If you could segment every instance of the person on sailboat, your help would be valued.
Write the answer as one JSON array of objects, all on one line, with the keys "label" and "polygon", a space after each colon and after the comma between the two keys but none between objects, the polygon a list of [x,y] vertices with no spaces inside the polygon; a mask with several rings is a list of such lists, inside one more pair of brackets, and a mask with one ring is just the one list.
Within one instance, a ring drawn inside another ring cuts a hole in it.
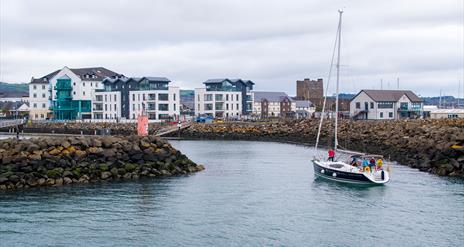
[{"label": "person on sailboat", "polygon": [[335,153],[335,151],[331,148],[330,150],[329,148],[328,155],[328,160],[330,161],[334,161]]},{"label": "person on sailboat", "polygon": [[377,161],[377,170],[382,170],[383,162],[383,161],[380,157]]}]

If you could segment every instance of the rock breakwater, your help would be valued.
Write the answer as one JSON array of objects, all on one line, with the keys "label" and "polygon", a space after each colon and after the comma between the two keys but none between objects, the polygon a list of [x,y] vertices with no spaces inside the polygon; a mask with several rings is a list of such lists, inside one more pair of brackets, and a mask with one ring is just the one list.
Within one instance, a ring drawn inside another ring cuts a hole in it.
[{"label": "rock breakwater", "polygon": [[[442,176],[457,176],[464,177],[464,119],[454,120],[410,120],[388,121],[354,121],[344,120],[339,122],[339,142],[342,147],[347,149],[361,152],[381,154],[404,165]],[[292,121],[284,121],[272,123],[248,123],[196,124],[187,129],[182,131],[182,137],[196,139],[258,140],[265,141],[293,142],[313,145],[315,142],[319,123],[317,119],[312,120]],[[329,147],[333,139],[333,122],[326,120],[321,133],[321,144]]]},{"label": "rock breakwater", "polygon": [[69,137],[47,138],[35,138],[24,140],[8,139],[0,140],[0,190],[8,190],[41,186],[56,186],[77,183],[83,183],[123,179],[136,179],[142,177],[160,177],[187,174],[203,170],[204,166],[196,164],[179,151],[175,149],[165,140],[153,136],[145,137],[132,136],[126,137],[103,136],[105,137]]}]

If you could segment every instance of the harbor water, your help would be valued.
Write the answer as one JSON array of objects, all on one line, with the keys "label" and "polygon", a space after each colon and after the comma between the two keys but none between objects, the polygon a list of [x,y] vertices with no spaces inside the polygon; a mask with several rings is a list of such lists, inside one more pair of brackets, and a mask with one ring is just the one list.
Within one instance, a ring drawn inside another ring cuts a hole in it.
[{"label": "harbor water", "polygon": [[0,246],[269,246],[458,246],[464,244],[464,183],[463,179],[443,178],[399,165],[393,166],[391,182],[385,186],[363,187],[315,179],[311,162],[315,150],[303,146],[266,142],[222,141],[171,141],[172,145],[197,163],[205,166],[206,170],[193,175],[161,179],[142,179],[134,181],[89,184],[0,192]]}]

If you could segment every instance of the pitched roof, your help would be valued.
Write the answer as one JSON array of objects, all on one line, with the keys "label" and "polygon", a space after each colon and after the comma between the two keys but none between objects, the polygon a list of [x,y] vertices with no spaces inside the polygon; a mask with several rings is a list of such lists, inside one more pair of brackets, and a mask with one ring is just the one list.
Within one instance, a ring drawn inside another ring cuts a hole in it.
[{"label": "pitched roof", "polygon": [[53,72],[42,77],[38,78],[33,78],[31,79],[31,83],[43,84],[43,83],[47,84],[49,83],[49,79],[50,79],[56,75],[60,70],[57,70]]},{"label": "pitched roof", "polygon": [[312,106],[313,105],[311,101],[307,100],[294,100],[296,103],[296,107],[299,108],[308,108]]},{"label": "pitched roof", "polygon": [[165,77],[141,77],[143,78],[139,78],[139,82],[140,81],[144,79],[146,79],[150,81],[161,82],[170,82],[172,81]]},{"label": "pitched roof", "polygon": [[416,94],[409,90],[368,90],[364,89],[359,92],[352,100],[356,98],[361,92],[364,92],[371,98],[375,101],[379,102],[380,101],[384,101],[395,102],[399,100],[403,95],[405,95],[413,102],[422,102],[422,98],[421,100]]},{"label": "pitched roof", "polygon": [[257,101],[261,101],[265,99],[268,101],[273,102],[278,102],[282,101],[285,97],[292,101],[291,97],[290,97],[284,92],[270,92],[258,91],[254,91],[254,100]]},{"label": "pitched roof", "polygon": [[[112,77],[119,76],[121,75],[117,73],[102,67],[93,67],[89,68],[80,68],[70,69],[73,73],[80,77],[82,80],[93,81],[97,80],[100,81],[106,78],[107,77]],[[33,78],[31,79],[31,83],[43,83],[48,84],[50,79],[55,76],[55,75],[61,71],[61,69],[53,72],[49,74],[39,78]],[[90,76],[88,77],[90,78],[86,78],[86,75]],[[93,74],[94,78],[91,78]]]},{"label": "pitched roof", "polygon": [[[83,68],[69,69],[83,80],[92,80],[90,81],[98,80],[102,80],[107,77],[114,77],[120,75],[120,74],[102,67],[93,67],[89,68]],[[86,78],[87,75],[91,77],[89,78]],[[95,78],[91,78],[92,77],[90,76],[95,76]]]}]

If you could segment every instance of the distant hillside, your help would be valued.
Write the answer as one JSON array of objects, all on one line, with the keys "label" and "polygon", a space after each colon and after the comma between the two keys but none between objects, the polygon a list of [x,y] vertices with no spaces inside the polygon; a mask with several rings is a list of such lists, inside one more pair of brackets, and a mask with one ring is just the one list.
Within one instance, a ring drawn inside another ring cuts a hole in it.
[{"label": "distant hillside", "polygon": [[29,93],[28,84],[23,83],[19,84],[15,84],[11,83],[0,82],[0,97],[20,97],[24,95],[28,95]]}]

